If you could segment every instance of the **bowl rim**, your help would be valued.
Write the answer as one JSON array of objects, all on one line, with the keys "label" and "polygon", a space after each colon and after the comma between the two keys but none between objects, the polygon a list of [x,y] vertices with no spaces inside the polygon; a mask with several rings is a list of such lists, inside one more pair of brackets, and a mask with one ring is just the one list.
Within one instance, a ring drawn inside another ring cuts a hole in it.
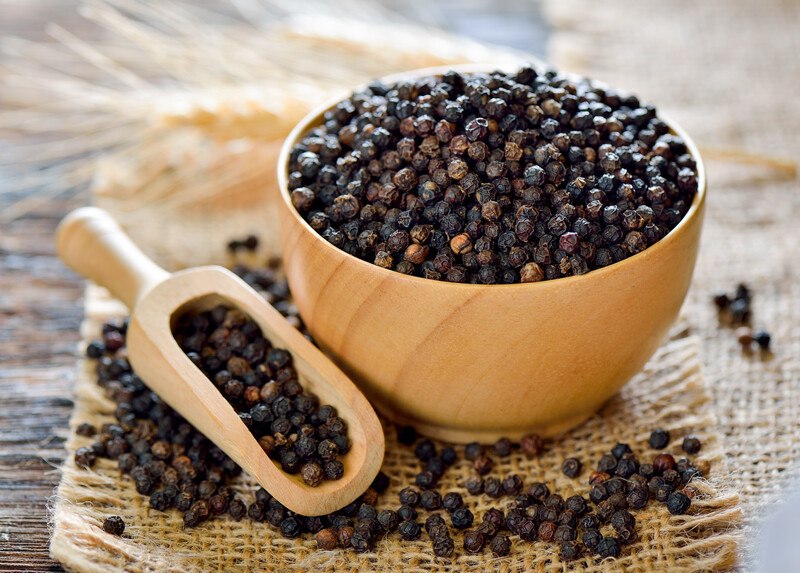
[{"label": "bowl rim", "polygon": [[[607,275],[622,271],[626,266],[634,265],[667,249],[690,224],[701,216],[706,197],[707,183],[705,166],[696,144],[683,129],[667,115],[659,111],[656,116],[666,123],[672,132],[682,138],[691,156],[695,159],[698,181],[698,189],[686,214],[668,234],[651,246],[638,253],[602,268],[591,270],[584,274],[526,283],[496,284],[458,283],[428,279],[383,268],[348,253],[332,245],[313,229],[292,204],[288,186],[288,170],[289,158],[293,147],[307,131],[319,125],[323,114],[348,97],[348,94],[330,99],[312,110],[297,123],[282,144],[277,163],[277,176],[280,196],[291,215],[301,226],[323,249],[347,258],[357,266],[363,265],[366,271],[399,281],[406,281],[411,285],[415,285],[448,289],[480,290],[488,288],[523,289],[563,286],[601,278]],[[490,73],[494,71],[510,71],[511,66],[496,66],[476,64],[460,64],[421,68],[390,74],[376,79],[384,83],[390,83],[410,78],[441,75],[451,70],[461,73]],[[350,94],[365,88],[370,84],[363,83],[353,88]],[[609,87],[607,83],[590,78],[593,83],[601,87]],[[585,78],[579,74],[561,72],[571,78]],[[542,64],[528,64],[541,69]],[[522,67],[526,62],[520,62],[515,68]]]}]

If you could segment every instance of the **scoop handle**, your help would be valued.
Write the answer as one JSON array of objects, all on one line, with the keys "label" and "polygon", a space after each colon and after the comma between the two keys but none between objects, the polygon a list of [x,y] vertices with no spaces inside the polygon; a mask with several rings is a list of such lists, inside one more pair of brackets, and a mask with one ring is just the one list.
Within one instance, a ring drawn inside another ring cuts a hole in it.
[{"label": "scoop handle", "polygon": [[79,274],[106,288],[131,310],[147,291],[157,284],[168,278],[169,274],[147,257],[130,239],[114,219],[104,210],[93,207],[83,207],[69,213],[61,222],[56,231],[56,246],[57,252],[62,261]]}]

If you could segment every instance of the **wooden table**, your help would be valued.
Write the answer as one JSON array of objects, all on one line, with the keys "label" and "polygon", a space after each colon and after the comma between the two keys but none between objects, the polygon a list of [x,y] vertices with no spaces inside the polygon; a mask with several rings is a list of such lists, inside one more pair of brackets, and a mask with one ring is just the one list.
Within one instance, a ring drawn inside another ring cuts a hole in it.
[{"label": "wooden table", "polygon": [[[56,224],[67,211],[87,202],[86,193],[69,198],[54,199],[0,228],[0,565],[0,571],[63,571],[49,556],[48,503],[59,480],[58,468],[65,454],[63,444],[72,407],[71,391],[78,348],[83,282],[60,263],[54,252],[52,236]],[[545,51],[546,29],[537,3],[526,0],[511,0],[487,13],[485,0],[443,0],[432,9],[426,1],[404,2],[404,10],[412,17],[424,17],[455,32],[541,54]],[[74,31],[84,28],[75,13],[76,0],[0,0],[0,35],[12,34],[40,40],[44,22],[55,20]],[[4,197],[0,192],[0,210],[25,196]],[[14,144],[0,133],[0,151]],[[0,173],[0,181],[10,173]],[[392,0],[381,0],[389,6]]]}]

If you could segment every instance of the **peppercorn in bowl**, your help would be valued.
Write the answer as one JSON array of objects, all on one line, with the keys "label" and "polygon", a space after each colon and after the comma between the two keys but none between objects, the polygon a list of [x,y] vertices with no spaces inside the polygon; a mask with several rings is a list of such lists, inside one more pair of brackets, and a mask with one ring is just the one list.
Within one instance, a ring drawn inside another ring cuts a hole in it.
[{"label": "peppercorn in bowl", "polygon": [[396,421],[413,424],[427,434],[454,441],[485,440],[528,433],[556,434],[586,419],[638,371],[652,355],[678,313],[690,282],[700,237],[706,184],[703,166],[694,144],[676,125],[637,98],[583,78],[531,68],[494,72],[474,68],[426,69],[381,79],[307,116],[288,137],[279,160],[278,172],[282,198],[281,236],[286,273],[301,315],[318,343],[356,381],[379,409]]}]

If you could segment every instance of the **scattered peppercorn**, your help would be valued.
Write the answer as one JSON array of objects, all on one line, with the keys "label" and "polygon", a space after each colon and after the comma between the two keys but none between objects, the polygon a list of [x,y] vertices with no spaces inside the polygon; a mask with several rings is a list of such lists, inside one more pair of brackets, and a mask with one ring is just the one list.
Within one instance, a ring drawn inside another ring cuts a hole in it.
[{"label": "scattered peppercorn", "polygon": [[560,556],[563,560],[567,561],[571,561],[575,560],[579,558],[581,554],[580,546],[575,540],[569,540],[564,542],[561,546]]},{"label": "scattered peppercorn", "polygon": [[96,340],[89,343],[86,350],[86,356],[91,359],[96,359],[101,358],[106,349],[105,346],[101,341]]},{"label": "scattered peppercorn", "polygon": [[753,341],[753,334],[752,329],[748,326],[740,326],[735,331],[735,335],[739,344],[741,345],[744,350],[749,349]]},{"label": "scattered peppercorn", "polygon": [[457,492],[449,492],[442,498],[442,507],[447,511],[451,513],[453,511],[464,505],[463,497]]},{"label": "scattered peppercorn", "polygon": [[117,536],[121,536],[124,532],[125,528],[125,524],[123,520],[120,516],[110,516],[104,520],[103,525],[103,530],[107,533]]},{"label": "scattered peppercorn", "polygon": [[665,237],[687,213],[698,188],[697,164],[681,138],[673,133],[651,105],[584,80],[526,67],[515,73],[465,74],[454,72],[387,85],[376,82],[325,112],[323,124],[310,130],[290,152],[288,180],[292,204],[322,238],[349,254],[387,269],[435,280],[486,284],[532,282],[582,274],[632,256]]},{"label": "scattered peppercorn", "polygon": [[765,351],[769,351],[771,342],[771,335],[767,332],[762,330],[756,332],[753,336],[753,338],[757,344],[761,349]]},{"label": "scattered peppercorn", "polygon": [[666,471],[675,469],[676,463],[674,458],[671,454],[665,453],[661,453],[654,457],[653,462],[653,468],[655,472],[662,474]]},{"label": "scattered peppercorn", "polygon": [[253,235],[249,235],[242,239],[236,239],[230,240],[227,244],[227,249],[232,253],[234,253],[241,249],[244,249],[251,252],[257,249],[259,242],[258,236]]},{"label": "scattered peppercorn", "polygon": [[621,551],[621,547],[619,541],[613,537],[603,537],[597,544],[596,552],[601,558],[614,557],[614,558],[618,557]]},{"label": "scattered peppercorn", "polygon": [[544,450],[544,443],[541,437],[535,434],[529,434],[522,437],[520,445],[522,451],[528,459],[532,459],[541,455]]},{"label": "scattered peppercorn", "polygon": [[682,449],[687,453],[691,455],[695,455],[700,451],[701,447],[701,442],[696,436],[692,435],[687,435],[684,439],[682,445]]},{"label": "scattered peppercorn", "polygon": [[454,552],[454,543],[452,539],[449,535],[443,535],[432,539],[432,543],[434,554],[438,557],[448,558],[452,556]]},{"label": "scattered peppercorn", "polygon": [[679,491],[677,491],[670,494],[666,502],[668,510],[674,515],[678,515],[686,513],[691,504],[691,500],[687,495]]},{"label": "scattered peppercorn", "polygon": [[402,521],[398,527],[398,530],[402,538],[406,540],[415,540],[419,538],[421,534],[422,528],[417,522],[413,521]]},{"label": "scattered peppercorn", "polygon": [[467,507],[461,507],[454,510],[451,514],[451,521],[453,526],[458,529],[465,529],[471,526],[474,518],[472,513]]},{"label": "scattered peppercorn", "polygon": [[574,479],[581,473],[582,465],[580,461],[576,458],[566,458],[562,464],[562,471],[566,476]]},{"label": "scattered peppercorn", "polygon": [[398,527],[400,520],[398,513],[391,509],[383,509],[377,516],[378,523],[379,523],[385,532],[389,533],[393,531]]},{"label": "scattered peppercorn", "polygon": [[510,553],[511,547],[511,542],[508,536],[499,534],[495,536],[492,540],[490,544],[491,549],[494,554],[499,557],[506,556]]},{"label": "scattered peppercorn", "polygon": [[464,447],[465,457],[468,461],[473,461],[480,457],[484,455],[485,450],[483,446],[476,442],[471,442]]},{"label": "scattered peppercorn", "polygon": [[473,460],[473,465],[476,472],[480,475],[485,475],[489,473],[492,469],[493,465],[493,461],[489,457],[484,454],[482,454]]},{"label": "scattered peppercorn", "polygon": [[670,435],[668,431],[663,429],[659,429],[653,430],[650,436],[649,440],[649,444],[651,448],[659,450],[666,448],[669,443],[670,439]]},{"label": "scattered peppercorn", "polygon": [[715,293],[712,299],[717,309],[720,319],[720,324],[735,327],[734,333],[739,344],[744,352],[749,352],[754,341],[762,351],[770,351],[771,335],[766,330],[753,331],[751,327],[752,311],[752,301],[753,295],[752,290],[744,283],[737,285],[733,296],[723,292]]},{"label": "scattered peppercorn", "polygon": [[420,503],[423,508],[430,511],[434,511],[440,509],[442,506],[442,498],[439,492],[434,490],[424,490],[420,496]]},{"label": "scattered peppercorn", "polygon": [[481,552],[484,548],[486,544],[486,540],[484,535],[482,532],[475,530],[469,530],[464,533],[463,540],[463,544],[464,550],[468,553],[476,554]]},{"label": "scattered peppercorn", "polygon": [[417,438],[417,434],[416,429],[412,426],[399,426],[397,429],[397,437],[400,444],[408,446],[412,445],[416,442]]},{"label": "scattered peppercorn", "polygon": [[506,438],[500,438],[493,446],[493,451],[497,456],[502,457],[506,457],[512,454],[513,445],[512,442]]},{"label": "scattered peppercorn", "polygon": [[89,468],[93,466],[97,458],[96,452],[91,447],[81,447],[76,450],[74,457],[74,460],[77,466],[84,468]]}]

